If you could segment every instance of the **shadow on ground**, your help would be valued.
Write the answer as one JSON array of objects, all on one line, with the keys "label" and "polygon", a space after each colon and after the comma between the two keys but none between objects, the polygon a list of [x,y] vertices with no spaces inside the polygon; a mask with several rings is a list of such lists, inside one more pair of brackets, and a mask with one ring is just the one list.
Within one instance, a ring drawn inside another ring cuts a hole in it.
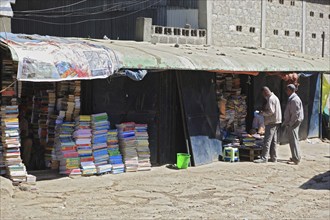
[{"label": "shadow on ground", "polygon": [[315,176],[311,179],[299,187],[302,189],[307,189],[324,190],[330,190],[330,171],[327,171],[327,172]]}]

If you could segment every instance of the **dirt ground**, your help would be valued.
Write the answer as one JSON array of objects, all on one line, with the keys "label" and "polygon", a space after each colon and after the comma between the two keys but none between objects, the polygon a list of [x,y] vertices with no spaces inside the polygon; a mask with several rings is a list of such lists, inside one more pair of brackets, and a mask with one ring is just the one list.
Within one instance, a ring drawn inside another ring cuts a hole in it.
[{"label": "dirt ground", "polygon": [[[330,146],[317,140],[313,140],[314,143],[302,142],[303,161],[299,166],[288,165],[283,161],[277,163],[255,164],[248,162],[230,163],[220,162],[184,170],[175,170],[169,169],[164,166],[154,168],[149,172],[128,173],[117,175],[110,175],[87,177],[81,177],[73,179],[67,177],[58,179],[41,181],[37,182],[37,190],[22,191],[16,187],[12,188],[5,179],[1,178],[1,219],[120,219],[261,219],[330,219]],[[279,159],[287,160],[290,154],[288,145],[279,146]]]}]

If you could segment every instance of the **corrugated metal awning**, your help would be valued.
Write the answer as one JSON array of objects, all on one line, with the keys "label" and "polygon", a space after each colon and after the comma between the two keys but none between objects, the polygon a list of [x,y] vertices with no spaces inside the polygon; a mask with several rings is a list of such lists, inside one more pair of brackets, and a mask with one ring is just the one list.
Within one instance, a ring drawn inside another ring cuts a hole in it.
[{"label": "corrugated metal awning", "polygon": [[[7,34],[8,40],[5,35],[0,33],[0,43],[11,50],[12,56],[14,60],[19,61],[19,71],[23,70],[24,59],[30,61],[37,62],[32,71],[36,71],[40,74],[30,78],[23,74],[18,74],[18,79],[24,81],[54,81],[80,79],[105,78],[121,69],[171,70],[199,70],[219,72],[241,72],[254,74],[258,72],[330,72],[330,66],[329,58],[319,58],[295,53],[290,53],[268,49],[250,48],[204,46],[163,44],[153,44],[145,42],[103,40],[74,38],[64,38],[34,35]],[[88,77],[73,77],[70,74],[66,77],[55,77],[51,71],[61,71],[71,65],[72,69],[81,65],[83,66],[83,60],[89,62],[89,67],[96,75],[89,73]],[[48,62],[52,68],[47,76],[41,76],[43,70],[36,69],[41,65]],[[103,54],[99,59],[100,63],[93,63],[94,59],[90,59],[89,55],[94,56],[99,53]],[[83,59],[80,63],[76,64],[77,57]],[[102,69],[105,75],[99,75],[102,71],[97,69]],[[104,71],[107,67],[112,69],[109,71]],[[34,52],[38,50],[38,56]],[[111,62],[106,62],[107,58]]]}]

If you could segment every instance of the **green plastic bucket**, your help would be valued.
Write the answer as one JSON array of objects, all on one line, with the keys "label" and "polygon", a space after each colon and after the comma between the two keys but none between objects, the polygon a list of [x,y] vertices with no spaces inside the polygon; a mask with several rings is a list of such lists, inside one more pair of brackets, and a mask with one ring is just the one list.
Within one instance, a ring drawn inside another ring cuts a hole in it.
[{"label": "green plastic bucket", "polygon": [[190,161],[190,156],[191,158],[190,154],[182,153],[177,153],[177,168],[182,169],[187,169],[188,166]]}]

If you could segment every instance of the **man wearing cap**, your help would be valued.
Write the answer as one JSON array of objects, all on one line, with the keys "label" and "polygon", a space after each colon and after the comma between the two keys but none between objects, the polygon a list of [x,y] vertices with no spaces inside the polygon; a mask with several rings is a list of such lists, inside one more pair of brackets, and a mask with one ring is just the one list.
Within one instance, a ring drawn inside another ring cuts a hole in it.
[{"label": "man wearing cap", "polygon": [[253,161],[256,163],[267,163],[269,154],[270,154],[270,161],[273,162],[277,162],[277,154],[276,150],[277,146],[277,131],[280,126],[280,124],[282,121],[282,116],[280,102],[277,96],[273,93],[272,93],[268,87],[263,87],[262,89],[262,93],[267,102],[265,106],[263,111],[261,113],[264,117],[265,131],[264,144],[261,157],[260,159]]},{"label": "man wearing cap", "polygon": [[284,114],[284,120],[283,125],[287,127],[287,133],[289,141],[292,157],[288,163],[292,163],[297,165],[299,164],[301,159],[299,141],[299,133],[298,135],[300,125],[304,118],[304,115],[302,102],[298,95],[295,93],[296,89],[295,85],[291,84],[290,83],[287,87],[286,92],[289,97],[288,100]]}]

